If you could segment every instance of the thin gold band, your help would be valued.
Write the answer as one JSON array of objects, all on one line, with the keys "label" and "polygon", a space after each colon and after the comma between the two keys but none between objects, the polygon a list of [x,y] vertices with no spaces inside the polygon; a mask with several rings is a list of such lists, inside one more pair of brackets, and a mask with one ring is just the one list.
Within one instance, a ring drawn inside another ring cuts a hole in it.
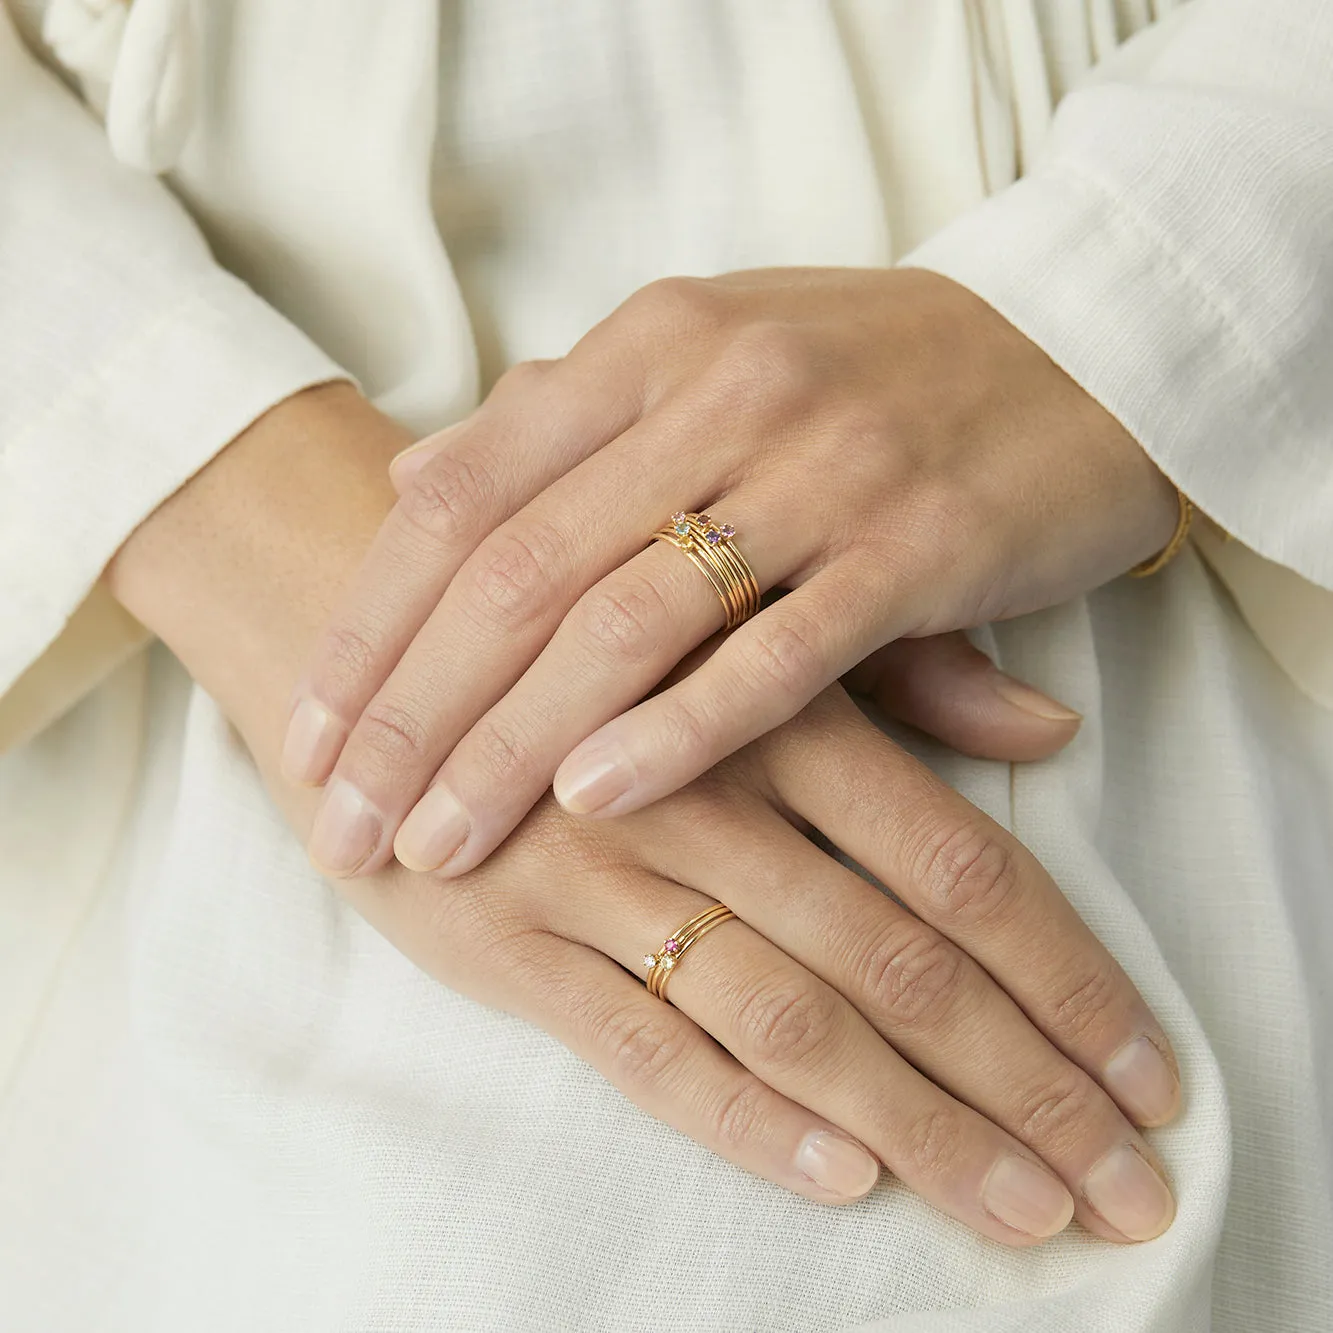
[{"label": "thin gold band", "polygon": [[1177,555],[1184,545],[1189,535],[1195,510],[1192,502],[1177,487],[1177,495],[1179,511],[1176,529],[1167,545],[1156,555],[1128,570],[1131,577],[1141,578],[1149,576],[1159,571]]},{"label": "thin gold band", "polygon": [[645,984],[650,994],[665,1001],[668,981],[684,955],[695,943],[716,927],[735,917],[735,913],[723,904],[718,903],[692,917],[664,942],[663,946],[654,954],[645,955],[643,961],[648,970]]},{"label": "thin gold band", "polygon": [[725,628],[730,631],[758,612],[761,605],[761,590],[750,566],[734,542],[735,530],[730,524],[716,525],[708,514],[678,511],[667,524],[653,535],[653,540],[668,542],[684,553],[705,576],[722,603],[726,619]]}]

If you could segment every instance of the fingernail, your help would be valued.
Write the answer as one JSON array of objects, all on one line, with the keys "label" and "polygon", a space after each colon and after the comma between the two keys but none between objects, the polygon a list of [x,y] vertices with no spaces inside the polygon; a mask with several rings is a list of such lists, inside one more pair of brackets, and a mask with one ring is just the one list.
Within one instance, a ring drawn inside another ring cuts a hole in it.
[{"label": "fingernail", "polygon": [[982,1202],[987,1212],[1009,1227],[1035,1237],[1048,1237],[1062,1231],[1073,1217],[1075,1204],[1072,1196],[1059,1179],[1033,1162],[1016,1154],[1010,1154],[996,1161],[983,1186]]},{"label": "fingernail", "polygon": [[329,784],[315,819],[307,849],[310,858],[321,871],[334,877],[353,874],[376,850],[382,831],[382,817],[376,808],[352,784],[336,777]]},{"label": "fingernail", "polygon": [[627,792],[634,784],[636,771],[625,756],[617,750],[601,750],[562,766],[555,776],[553,787],[557,799],[567,811],[578,815],[596,812]]},{"label": "fingernail", "polygon": [[1066,722],[1083,720],[1081,714],[1068,708],[1028,685],[996,669],[991,673],[991,684],[995,691],[1008,702],[1023,711],[1047,720]]},{"label": "fingernail", "polygon": [[436,869],[450,859],[466,840],[470,827],[467,811],[447,787],[437,783],[425,793],[403,822],[395,838],[394,849],[397,859],[409,869],[422,872]]},{"label": "fingernail", "polygon": [[826,1191],[845,1198],[857,1198],[868,1192],[878,1179],[879,1167],[875,1159],[855,1142],[825,1131],[809,1134],[802,1142],[796,1154],[795,1164],[800,1171]]},{"label": "fingernail", "polygon": [[1103,1219],[1131,1240],[1141,1241],[1156,1237],[1166,1230],[1175,1215],[1175,1203],[1170,1191],[1159,1175],[1131,1144],[1123,1144],[1111,1151],[1096,1164],[1084,1179],[1082,1191],[1086,1201]]},{"label": "fingernail", "polygon": [[288,781],[300,784],[318,783],[325,779],[335,763],[346,736],[346,730],[334,715],[313,699],[305,698],[294,709],[288,725],[280,761],[281,772]]},{"label": "fingernail", "polygon": [[1141,1036],[1123,1045],[1105,1066],[1103,1082],[1107,1089],[1140,1125],[1154,1125],[1164,1123],[1173,1117],[1179,1104],[1180,1088],[1178,1078],[1157,1046],[1147,1036]]}]

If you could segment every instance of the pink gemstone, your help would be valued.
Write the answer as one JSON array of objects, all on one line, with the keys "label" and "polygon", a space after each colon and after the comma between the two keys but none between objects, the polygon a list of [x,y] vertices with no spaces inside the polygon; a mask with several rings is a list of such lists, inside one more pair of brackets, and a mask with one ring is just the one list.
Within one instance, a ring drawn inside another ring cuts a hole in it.
[{"label": "pink gemstone", "polygon": [[722,525],[721,532],[721,537],[729,539],[735,536],[736,530],[734,526],[729,523]]},{"label": "pink gemstone", "polygon": [[664,950],[667,954],[674,955],[679,950],[679,945],[675,939],[670,939],[665,942]]},{"label": "pink gemstone", "polygon": [[686,515],[684,511],[677,511],[671,515],[672,522],[678,525],[684,523],[686,520]]}]

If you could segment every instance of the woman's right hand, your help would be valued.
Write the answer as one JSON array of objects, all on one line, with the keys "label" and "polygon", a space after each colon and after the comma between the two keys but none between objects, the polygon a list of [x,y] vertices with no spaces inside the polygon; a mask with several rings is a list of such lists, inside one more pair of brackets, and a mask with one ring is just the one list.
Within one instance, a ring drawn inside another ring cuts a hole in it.
[{"label": "woman's right hand", "polygon": [[[548,798],[484,865],[452,881],[395,866],[338,888],[409,957],[449,986],[539,1024],[589,1062],[640,1106],[738,1165],[811,1199],[839,1204],[865,1195],[883,1164],[933,1205],[991,1238],[1020,1247],[1059,1232],[1075,1214],[1088,1230],[1114,1241],[1155,1237],[1175,1214],[1157,1157],[1131,1124],[1162,1124],[1177,1112],[1179,1089],[1168,1041],[1133,985],[1026,849],[870,724],[842,690],[834,687],[791,722],[660,804],[613,822],[576,821]],[[711,901],[726,902],[738,915],[699,942],[672,975],[668,1004],[643,987],[644,957]],[[801,830],[815,826],[892,888],[910,912],[813,845]]]}]

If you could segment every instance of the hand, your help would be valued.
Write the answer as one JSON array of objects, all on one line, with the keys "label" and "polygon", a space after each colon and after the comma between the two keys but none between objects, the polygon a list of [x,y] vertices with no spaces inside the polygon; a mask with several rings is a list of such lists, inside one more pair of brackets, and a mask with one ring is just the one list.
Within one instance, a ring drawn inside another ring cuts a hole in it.
[{"label": "hand", "polygon": [[[1022,1177],[1007,1155],[1048,1162],[1079,1196],[1077,1215],[1094,1233],[1118,1240],[1168,1225],[1170,1202],[1138,1162],[1157,1162],[1121,1111],[1143,1125],[1169,1120],[1179,1097],[1169,1045],[1141,998],[1026,850],[861,719],[837,689],[805,714],[660,807],[605,826],[573,820],[547,799],[489,864],[458,882],[393,869],[340,885],[347,898],[400,948],[441,980],[545,1024],[648,1108],[751,1170],[817,1198],[849,1198],[870,1187],[874,1166],[856,1156],[858,1139],[925,1196],[997,1239],[1020,1245],[1061,1224],[1070,1206],[1048,1175],[1007,1206],[1015,1229],[985,1210],[986,1185]],[[399,432],[343,385],[302,393],[258,422],[139,528],[108,569],[111,591],[167,641],[238,726],[265,773],[276,772],[284,700],[318,624],[387,508],[376,481]],[[627,975],[702,899],[725,898],[745,921],[721,927],[686,958],[664,1005]],[[895,888],[914,916],[815,849],[789,821],[809,819]],[[299,831],[308,828],[317,794],[278,783],[273,788]]]},{"label": "hand", "polygon": [[[328,873],[365,873],[397,853],[406,865],[461,874],[491,852],[550,783],[570,811],[617,815],[661,797],[784,719],[882,645],[1011,616],[1062,600],[1115,575],[1168,540],[1175,514],[1175,492],[1126,432],[1014,328],[967,291],[930,273],[777,270],[710,280],[670,280],[642,291],[559,362],[518,366],[474,416],[396,461],[401,496],[352,591],[320,641],[292,716],[285,770],[293,780],[330,784],[309,850]],[[736,539],[763,586],[792,589],[728,637],[703,669],[640,704],[675,664],[722,624],[721,602],[700,572],[674,547],[646,540],[674,508],[708,510],[738,526]],[[1009,697],[1070,732],[1075,715],[1031,691]]]},{"label": "hand", "polygon": [[[879,1161],[935,1206],[987,1236],[1020,1247],[1063,1229],[1073,1211],[1088,1229],[1110,1240],[1147,1239],[1167,1227],[1174,1209],[1156,1158],[1115,1102],[1142,1124],[1171,1117],[1178,1093],[1165,1039],[1140,997],[1027,851],[869,724],[836,687],[785,726],[654,808],[609,824],[574,820],[547,799],[484,866],[450,883],[397,868],[339,888],[412,959],[454,988],[542,1025],[644,1108],[742,1167],[819,1202],[843,1203],[871,1189]],[[671,976],[668,1004],[643,989],[644,957],[697,911],[720,899],[740,916],[703,938]],[[909,912],[815,847],[792,825],[812,822],[892,885]]]}]

